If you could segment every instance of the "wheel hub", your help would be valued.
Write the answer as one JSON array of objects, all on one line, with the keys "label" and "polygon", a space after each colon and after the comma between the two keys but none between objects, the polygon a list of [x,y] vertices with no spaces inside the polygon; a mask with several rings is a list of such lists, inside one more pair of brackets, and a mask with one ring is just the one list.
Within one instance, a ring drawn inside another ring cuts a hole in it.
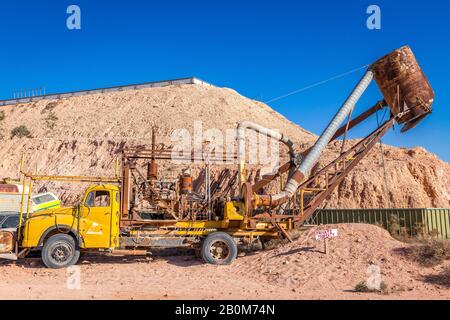
[{"label": "wheel hub", "polygon": [[230,251],[227,244],[225,242],[221,241],[216,241],[211,245],[210,252],[213,258],[217,260],[221,260],[225,259],[229,256],[230,252]]},{"label": "wheel hub", "polygon": [[71,255],[72,250],[71,250],[70,246],[69,246],[65,244],[58,244],[54,249],[51,256],[56,262],[61,263],[65,262]]}]

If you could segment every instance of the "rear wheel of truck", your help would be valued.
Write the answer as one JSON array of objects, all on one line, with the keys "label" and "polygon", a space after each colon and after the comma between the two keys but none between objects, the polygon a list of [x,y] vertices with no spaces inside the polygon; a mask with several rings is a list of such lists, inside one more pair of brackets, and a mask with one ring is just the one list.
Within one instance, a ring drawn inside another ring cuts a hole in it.
[{"label": "rear wheel of truck", "polygon": [[52,236],[46,241],[42,250],[42,259],[44,264],[49,268],[55,269],[64,268],[76,264],[80,256],[80,252],[77,247],[74,239],[70,235],[64,234],[58,234]]},{"label": "rear wheel of truck", "polygon": [[201,255],[203,259],[206,263],[218,265],[224,265],[231,264],[236,258],[238,251],[236,243],[231,236],[226,233],[222,232],[216,232],[209,235],[203,240],[201,250]]}]

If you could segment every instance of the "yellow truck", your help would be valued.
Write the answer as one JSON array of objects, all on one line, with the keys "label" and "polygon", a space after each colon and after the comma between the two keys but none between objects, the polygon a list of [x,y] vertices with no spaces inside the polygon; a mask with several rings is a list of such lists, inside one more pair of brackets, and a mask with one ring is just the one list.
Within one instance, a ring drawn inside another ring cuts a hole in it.
[{"label": "yellow truck", "polygon": [[82,249],[112,249],[119,246],[119,190],[116,185],[106,185],[93,186],[88,189],[82,203],[78,207],[52,209],[39,211],[32,214],[23,227],[23,234],[21,248],[42,248],[42,259],[46,266],[53,268],[65,267],[77,262]]},{"label": "yellow truck", "polygon": [[[28,198],[22,192],[21,211],[27,207],[26,221],[21,220],[16,231],[0,231],[0,257],[24,258],[31,251],[39,250],[45,265],[51,268],[64,268],[77,262],[81,252],[104,252],[126,254],[145,254],[154,248],[190,246],[198,250],[205,262],[213,264],[229,264],[237,257],[238,245],[264,244],[268,239],[281,238],[291,240],[289,230],[300,226],[311,217],[349,173],[373,148],[395,123],[404,125],[403,132],[413,128],[430,113],[434,97],[434,92],[409,47],[402,47],[372,64],[313,146],[301,154],[296,152],[292,140],[281,134],[248,121],[240,122],[237,128],[237,154],[233,155],[237,162],[237,188],[233,191],[233,179],[222,185],[227,174],[221,174],[215,181],[211,179],[210,163],[223,160],[209,155],[179,155],[172,149],[156,144],[153,133],[151,150],[140,147],[128,148],[123,151],[120,174],[117,162],[115,178],[30,175],[23,171],[23,190],[29,185]],[[283,143],[289,150],[289,161],[270,174],[262,176],[252,184],[248,179],[246,172],[244,147],[246,130],[252,130]],[[69,208],[52,208],[33,213],[29,212],[33,183],[42,180],[54,180],[62,182],[84,182],[97,183],[88,188],[82,200],[77,206]],[[175,178],[160,177],[156,160],[168,160],[203,161],[205,172],[194,179],[189,170],[184,170]],[[358,143],[346,144],[347,132],[382,109],[390,116]],[[385,98],[352,119],[353,110],[360,97],[374,78]],[[327,165],[311,172],[319,157],[329,143],[342,136],[341,154]],[[262,189],[274,180],[280,180],[280,189],[273,192]]]},{"label": "yellow truck", "polygon": [[[43,263],[50,268],[62,268],[75,264],[78,260],[81,252],[104,252],[124,254],[145,254],[150,248],[173,247],[178,247],[201,244],[202,257],[209,263],[218,264],[227,264],[234,260],[237,254],[237,244],[235,239],[244,238],[255,238],[259,236],[277,237],[277,232],[266,223],[261,223],[250,231],[244,224],[244,216],[240,209],[241,204],[237,202],[228,202],[223,208],[224,218],[211,221],[163,221],[147,220],[148,227],[141,226],[121,226],[121,198],[119,186],[112,184],[98,184],[88,188],[80,204],[74,207],[43,210],[32,214],[16,232],[0,232],[0,252],[11,254],[15,251],[17,257],[22,257],[32,250],[40,250]],[[155,224],[161,225],[156,229]]]}]

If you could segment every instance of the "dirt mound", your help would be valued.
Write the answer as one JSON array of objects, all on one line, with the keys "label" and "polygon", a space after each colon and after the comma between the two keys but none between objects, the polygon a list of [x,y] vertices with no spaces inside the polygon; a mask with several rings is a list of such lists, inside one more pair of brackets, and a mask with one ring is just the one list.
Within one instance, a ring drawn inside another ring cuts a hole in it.
[{"label": "dirt mound", "polygon": [[[43,101],[20,105],[3,107],[4,116],[0,124],[0,177],[16,177],[20,156],[24,154],[29,171],[51,174],[113,176],[115,158],[119,157],[124,146],[150,145],[152,127],[157,126],[158,141],[170,146],[173,130],[184,128],[192,134],[195,121],[201,121],[204,130],[215,128],[223,132],[235,129],[237,121],[250,120],[270,128],[277,129],[293,139],[300,150],[304,150],[314,142],[316,136],[294,124],[264,104],[244,97],[230,89],[193,85],[181,85],[74,97],[65,100]],[[450,202],[450,165],[422,149],[405,150],[392,147],[385,147],[385,159],[389,191],[387,196],[379,152],[373,152],[345,181],[329,202],[327,207],[383,207],[388,205],[388,196],[393,207],[447,207]],[[50,189],[69,201],[83,189],[65,184],[50,184],[45,187],[41,183],[37,190]],[[325,161],[329,161],[339,148],[337,144],[328,151]],[[24,126],[29,132],[22,129],[13,131],[19,136],[11,137],[12,130]]]},{"label": "dirt mound", "polygon": [[[414,263],[404,254],[405,250],[409,245],[398,241],[392,238],[387,231],[377,226],[361,224],[340,224],[324,226],[313,227],[293,242],[279,247],[275,249],[261,252],[254,255],[237,260],[238,269],[262,276],[270,283],[291,288],[297,292],[334,291],[338,288],[345,290],[353,290],[360,281],[367,281],[370,272],[369,267],[379,269],[381,274],[381,279],[391,291],[400,291],[425,290],[433,286],[423,281],[423,277],[433,272],[433,268],[426,268]],[[329,229],[334,228],[338,230],[338,237],[330,239],[328,243],[328,254],[324,254],[324,242],[315,240],[316,232],[324,228]]]}]

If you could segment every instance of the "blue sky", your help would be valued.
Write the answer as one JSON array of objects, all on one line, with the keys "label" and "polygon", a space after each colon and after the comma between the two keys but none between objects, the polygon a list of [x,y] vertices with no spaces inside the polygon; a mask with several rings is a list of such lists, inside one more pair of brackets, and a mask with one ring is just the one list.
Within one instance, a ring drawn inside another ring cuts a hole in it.
[{"label": "blue sky", "polygon": [[[436,92],[434,113],[415,129],[401,135],[398,127],[383,140],[387,143],[407,147],[422,146],[450,162],[450,91],[448,78],[450,74],[450,2],[445,0],[413,1],[350,0],[346,1],[241,1],[152,1],[60,0],[19,1],[0,3],[0,35],[2,42],[0,88],[0,99],[8,99],[19,89],[45,86],[48,93],[68,91],[191,76],[196,76],[214,84],[233,88],[245,96],[264,101],[367,64],[398,47],[409,43]],[[362,70],[351,75],[270,104],[273,108],[310,131],[320,133],[363,73]],[[82,29],[70,31],[66,27],[66,8],[72,4],[80,5],[82,15]],[[366,9],[371,3],[381,7],[382,30],[369,30],[366,26]],[[363,110],[381,97],[374,82],[358,105],[357,110]],[[357,137],[376,125],[374,118],[365,127],[355,131],[352,137]]]}]

